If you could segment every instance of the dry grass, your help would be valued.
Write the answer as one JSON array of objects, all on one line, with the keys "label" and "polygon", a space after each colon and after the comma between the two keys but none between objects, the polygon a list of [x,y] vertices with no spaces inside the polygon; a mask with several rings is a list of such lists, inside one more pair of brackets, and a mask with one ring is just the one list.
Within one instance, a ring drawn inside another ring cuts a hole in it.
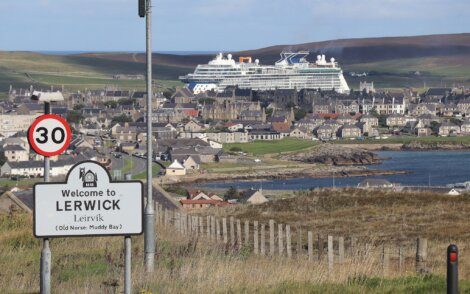
[{"label": "dry grass", "polygon": [[269,219],[273,219],[278,223],[300,225],[306,229],[319,233],[330,234],[338,236],[374,237],[380,240],[389,240],[401,241],[424,237],[435,240],[449,241],[454,238],[469,239],[470,199],[469,195],[453,196],[431,193],[418,193],[352,189],[325,189],[323,190],[293,192],[294,194],[284,199],[279,199],[260,205],[239,205],[223,209],[219,208],[200,212],[204,214],[232,216],[241,219],[245,219],[263,221],[267,223]]},{"label": "dry grass", "polygon": [[[396,254],[390,254],[390,269],[384,274],[381,259],[382,238],[358,239],[358,255],[351,255],[346,249],[346,258],[343,264],[338,264],[337,255],[333,271],[328,271],[325,255],[321,260],[308,261],[305,249],[293,258],[260,256],[252,253],[252,249],[247,247],[237,250],[201,237],[180,235],[171,227],[158,226],[156,270],[148,279],[143,272],[143,237],[133,237],[133,287],[135,293],[327,293],[375,293],[379,292],[398,293],[420,293],[441,292],[445,290],[444,274],[445,268],[444,252],[448,243],[444,240],[430,240],[428,267],[433,275],[417,276],[414,272],[414,249],[411,244],[405,245],[406,257],[404,266],[399,270]],[[123,239],[116,237],[103,238],[86,238],[52,239],[51,244],[53,256],[52,285],[54,293],[122,293],[123,259]],[[0,288],[2,293],[24,293],[39,292],[39,270],[40,242],[32,237],[32,220],[26,215],[0,216]],[[348,199],[343,199],[345,191],[338,191],[331,199],[316,199],[316,213],[308,207],[312,198],[322,198],[322,192],[281,201],[265,206],[241,208],[225,211],[245,218],[250,216],[262,221],[289,210],[295,209],[297,217],[311,214],[330,215],[337,218],[338,210],[344,212],[346,225],[350,216],[347,207],[363,206],[378,213],[380,207],[388,207],[392,204],[377,196],[361,200],[359,191]],[[460,196],[449,200],[431,195],[423,206],[423,210],[429,205],[441,205],[443,210],[463,206],[467,201]],[[467,267],[470,263],[470,257],[466,256],[467,244],[462,238],[457,241],[462,255],[460,262],[462,280],[470,278]],[[408,207],[406,214],[420,201],[397,195],[401,207]],[[339,226],[338,232],[345,231],[338,220],[317,220],[325,225],[324,230],[329,226]],[[372,233],[379,228],[362,221],[356,221],[354,225],[361,226]],[[461,282],[461,291],[470,290],[470,283],[465,280]],[[372,246],[368,251],[364,251],[366,242]],[[268,214],[261,214],[262,209],[266,209]],[[380,230],[389,231],[381,226]],[[281,214],[284,222],[286,216]]]}]

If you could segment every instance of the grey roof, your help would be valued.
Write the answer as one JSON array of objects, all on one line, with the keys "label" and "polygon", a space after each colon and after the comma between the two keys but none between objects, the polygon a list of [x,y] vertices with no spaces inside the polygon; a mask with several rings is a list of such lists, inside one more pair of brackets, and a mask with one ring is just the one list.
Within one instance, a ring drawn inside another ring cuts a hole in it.
[{"label": "grey roof", "polygon": [[6,145],[8,146],[4,146],[3,149],[5,151],[25,151],[27,150],[22,147],[23,146],[17,145]]}]

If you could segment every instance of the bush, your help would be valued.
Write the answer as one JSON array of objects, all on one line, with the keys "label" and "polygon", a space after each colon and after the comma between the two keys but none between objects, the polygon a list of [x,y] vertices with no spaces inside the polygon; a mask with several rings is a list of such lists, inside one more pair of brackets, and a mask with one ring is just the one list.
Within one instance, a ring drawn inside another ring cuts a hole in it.
[{"label": "bush", "polygon": [[233,152],[241,152],[242,150],[242,148],[236,146],[229,149],[229,150]]}]

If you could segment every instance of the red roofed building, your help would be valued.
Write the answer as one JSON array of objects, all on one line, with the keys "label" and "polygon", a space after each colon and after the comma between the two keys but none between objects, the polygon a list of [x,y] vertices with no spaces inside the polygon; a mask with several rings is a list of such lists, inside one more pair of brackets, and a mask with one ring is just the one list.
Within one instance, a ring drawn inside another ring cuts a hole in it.
[{"label": "red roofed building", "polygon": [[318,113],[317,115],[320,117],[327,119],[335,119],[341,114],[333,113]]},{"label": "red roofed building", "polygon": [[187,116],[194,117],[198,117],[199,115],[199,110],[195,109],[186,109],[183,111]]}]

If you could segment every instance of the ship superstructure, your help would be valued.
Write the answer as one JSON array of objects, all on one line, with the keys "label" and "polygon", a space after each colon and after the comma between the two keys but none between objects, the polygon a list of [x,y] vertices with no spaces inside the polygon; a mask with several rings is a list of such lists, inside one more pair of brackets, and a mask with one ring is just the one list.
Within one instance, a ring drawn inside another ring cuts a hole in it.
[{"label": "ship superstructure", "polygon": [[224,57],[221,52],[212,60],[207,64],[202,64],[197,66],[194,72],[180,77],[195,94],[211,90],[222,91],[228,86],[237,86],[244,89],[250,88],[254,90],[295,89],[299,90],[308,89],[335,90],[340,93],[344,93],[349,92],[349,88],[343,74],[342,70],[333,57],[328,62],[325,55],[318,55],[317,60],[313,63],[308,62],[307,57],[310,52],[304,51],[298,52],[281,52],[281,58],[273,65],[261,65],[257,58],[253,61],[251,57],[240,57],[238,63],[233,59],[231,53]]}]

